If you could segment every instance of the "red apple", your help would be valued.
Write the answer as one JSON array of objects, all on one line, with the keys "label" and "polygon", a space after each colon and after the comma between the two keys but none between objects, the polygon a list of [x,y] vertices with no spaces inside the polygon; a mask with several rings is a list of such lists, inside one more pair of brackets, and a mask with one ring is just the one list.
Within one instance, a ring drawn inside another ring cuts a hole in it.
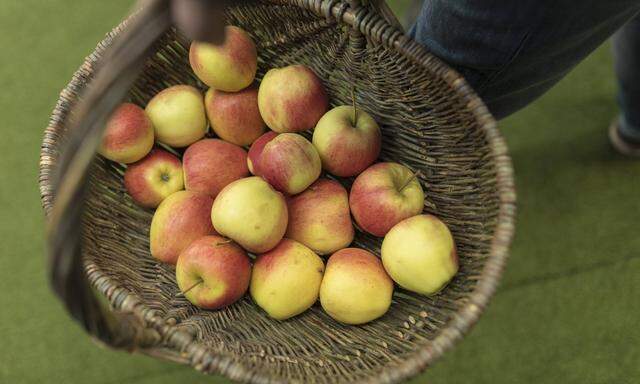
[{"label": "red apple", "polygon": [[346,247],[351,243],[354,237],[354,230],[351,220],[347,190],[341,184],[336,181],[320,178],[303,192],[288,199],[289,222],[285,237],[295,240],[305,245],[318,254],[329,254]]},{"label": "red apple", "polygon": [[268,131],[262,135],[256,140],[252,144],[248,152],[247,164],[249,170],[253,175],[260,176],[259,167],[259,159],[263,151],[266,144],[278,135],[275,131]]},{"label": "red apple", "polygon": [[212,224],[210,214],[213,203],[213,198],[206,194],[190,191],[178,191],[166,198],[158,207],[152,219],[150,230],[150,252],[153,257],[165,263],[175,264],[181,252],[195,240],[205,235],[216,234]]},{"label": "red apple", "polygon": [[191,303],[203,309],[218,309],[229,305],[240,299],[246,292],[250,283],[251,269],[250,261],[245,251],[236,244],[220,236],[203,236],[190,244],[179,256],[176,267],[176,279],[180,290]]},{"label": "red apple", "polygon": [[233,26],[226,26],[225,31],[225,41],[218,46],[203,42],[192,42],[189,53],[189,60],[194,73],[207,85],[218,90],[229,92],[236,92],[248,86],[253,82],[257,68],[257,52],[255,44],[249,35],[243,29]]},{"label": "red apple", "polygon": [[150,151],[154,143],[154,129],[151,121],[143,109],[136,105],[131,103],[123,103],[115,110],[107,122],[105,132],[98,150],[99,153],[106,158],[113,161],[127,164],[132,163],[141,159]]},{"label": "red apple", "polygon": [[424,206],[424,192],[415,174],[409,168],[397,163],[386,162],[376,164],[368,168],[356,178],[352,186],[350,194],[350,207],[354,218],[359,226],[365,231],[379,237],[383,236],[396,224],[404,219],[421,213]]},{"label": "red apple", "polygon": [[329,111],[320,119],[313,132],[313,143],[321,158],[323,168],[330,173],[342,177],[349,177],[358,175],[373,163],[379,155],[381,147],[381,133],[378,125],[370,115],[361,110],[354,111],[353,106],[339,106]]},{"label": "red apple", "polygon": [[185,152],[183,158],[184,180],[186,189],[188,190],[206,193],[214,197],[227,185],[236,180],[243,178],[249,174],[247,166],[247,154],[245,150],[238,146],[218,139],[203,139],[189,146]]},{"label": "red apple", "polygon": [[213,129],[217,136],[226,141],[241,146],[246,146],[251,144],[265,131],[266,127],[258,109],[257,98],[258,93],[257,88],[252,86],[235,93],[226,92],[212,88],[208,90],[205,96],[205,106],[208,118]]},{"label": "red apple", "polygon": [[124,184],[129,194],[136,203],[144,207],[151,208],[155,208],[168,196],[184,188],[182,166],[181,161],[174,155],[164,150],[155,148],[146,157],[128,166],[124,174]]},{"label": "red apple", "polygon": [[266,180],[276,189],[284,193],[292,195],[303,191],[317,179],[321,172],[321,160],[314,146],[302,136],[294,133],[285,133],[277,136],[266,144],[260,157],[259,171]]},{"label": "red apple", "polygon": [[282,68],[275,68],[268,71],[264,77],[259,87],[258,102],[261,115],[267,125],[273,130],[280,133],[289,132],[299,132],[314,128],[317,122],[328,109],[328,97],[321,81],[311,69],[303,65],[292,65]]}]

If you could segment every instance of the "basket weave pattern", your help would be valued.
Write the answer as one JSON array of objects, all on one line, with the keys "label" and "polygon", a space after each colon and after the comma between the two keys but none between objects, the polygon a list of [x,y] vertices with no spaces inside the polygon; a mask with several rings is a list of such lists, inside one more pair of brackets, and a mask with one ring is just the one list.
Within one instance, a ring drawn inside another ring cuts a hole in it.
[{"label": "basket weave pattern", "polygon": [[[230,22],[248,31],[257,43],[259,58],[258,80],[270,68],[296,63],[308,64],[322,78],[333,105],[351,104],[351,90],[355,86],[357,106],[374,116],[384,133],[381,160],[399,162],[420,173],[420,180],[426,192],[425,211],[437,215],[449,226],[455,238],[460,259],[460,271],[446,289],[431,298],[396,289],[390,311],[380,319],[359,327],[342,325],[333,320],[316,305],[303,314],[282,323],[271,319],[247,298],[221,311],[204,311],[193,306],[183,297],[177,297],[174,268],[155,262],[149,254],[148,230],[153,212],[137,207],[125,192],[122,181],[123,167],[95,157],[84,220],[83,249],[85,271],[93,288],[104,294],[120,316],[123,333],[140,351],[187,364],[205,372],[223,374],[235,380],[251,382],[395,382],[418,373],[453,344],[476,321],[494,290],[504,265],[513,230],[515,196],[510,162],[505,146],[488,111],[458,75],[392,27],[370,9],[364,7],[347,15],[348,5],[334,0],[262,2],[230,8]],[[171,85],[187,83],[203,89],[188,64],[188,41],[172,30],[157,43],[157,51],[130,92],[130,101],[143,106],[159,91]],[[54,202],[48,179],[55,166],[73,104],[92,78],[94,67],[103,50],[122,29],[122,25],[113,30],[79,70],[61,96],[46,132],[41,155],[41,193],[46,212]],[[379,254],[381,239],[358,232],[354,245]],[[340,180],[348,187],[352,180]]]}]

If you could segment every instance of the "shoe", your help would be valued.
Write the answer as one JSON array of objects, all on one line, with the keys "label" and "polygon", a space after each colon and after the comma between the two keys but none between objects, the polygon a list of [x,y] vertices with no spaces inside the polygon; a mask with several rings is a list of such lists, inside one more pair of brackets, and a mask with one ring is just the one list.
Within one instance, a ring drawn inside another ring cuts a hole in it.
[{"label": "shoe", "polygon": [[620,123],[619,118],[616,118],[611,124],[609,128],[609,139],[611,144],[616,151],[621,154],[625,156],[634,157],[640,158],[640,143],[627,138],[622,135],[620,131]]}]

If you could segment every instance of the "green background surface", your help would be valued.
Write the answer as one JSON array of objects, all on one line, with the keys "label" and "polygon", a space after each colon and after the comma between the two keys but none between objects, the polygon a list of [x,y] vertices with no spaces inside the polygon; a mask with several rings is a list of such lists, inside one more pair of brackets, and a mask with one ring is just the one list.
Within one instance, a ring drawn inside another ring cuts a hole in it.
[{"label": "green background surface", "polygon": [[[608,45],[601,47],[548,94],[521,112],[500,123],[508,142],[515,165],[519,198],[518,231],[504,281],[484,316],[467,338],[413,383],[640,383],[640,309],[638,297],[640,290],[640,162],[625,159],[611,151],[606,138],[606,127],[617,111],[614,101],[615,88]],[[200,375],[189,368],[98,347],[72,322],[49,290],[44,268],[44,225],[37,185],[38,155],[42,133],[60,90],[103,35],[124,16],[132,1],[1,0],[0,5],[0,132],[0,174],[0,383],[222,383],[225,379]],[[407,1],[394,4],[401,8]]]}]

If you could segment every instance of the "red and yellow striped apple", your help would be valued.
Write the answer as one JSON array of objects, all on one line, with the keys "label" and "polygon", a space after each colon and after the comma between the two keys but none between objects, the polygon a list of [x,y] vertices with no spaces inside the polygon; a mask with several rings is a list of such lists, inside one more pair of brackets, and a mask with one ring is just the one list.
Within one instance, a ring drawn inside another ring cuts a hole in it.
[{"label": "red and yellow striped apple", "polygon": [[150,251],[152,256],[160,261],[171,264],[175,264],[181,252],[195,240],[203,236],[216,233],[212,225],[210,215],[213,198],[206,194],[190,191],[178,191],[163,200],[156,210],[151,223],[150,232]]},{"label": "red and yellow striped apple", "polygon": [[245,251],[236,244],[220,236],[213,235],[202,237],[191,243],[179,256],[176,267],[176,278],[179,289],[192,304],[205,309],[219,309],[227,306],[242,298],[249,286],[251,275],[251,267],[249,259]]},{"label": "red and yellow striped apple", "polygon": [[258,100],[259,110],[266,124],[273,130],[279,133],[292,132],[299,132],[314,128],[317,122],[328,109],[328,97],[321,81],[311,69],[303,65],[292,65],[281,68],[275,68],[268,71],[264,77],[259,87]]},{"label": "red and yellow striped apple", "polygon": [[188,147],[183,156],[184,183],[187,190],[195,191],[209,194],[213,197],[217,196],[222,189],[233,181],[238,180],[249,175],[247,164],[247,154],[244,149],[236,145],[217,139],[204,139],[195,143]]},{"label": "red and yellow striped apple", "polygon": [[260,161],[259,170],[261,174],[274,188],[284,193],[292,195],[302,192],[318,178],[321,172],[321,160],[314,146],[306,139],[300,135],[292,133],[284,133],[277,136],[267,143],[264,148],[260,157]]},{"label": "red and yellow striped apple", "polygon": [[207,124],[202,93],[195,88],[187,85],[176,85],[163,90],[157,94],[150,100],[145,109],[154,126],[156,139],[160,142],[170,146],[180,148],[185,147],[202,138],[207,131]]},{"label": "red and yellow striped apple", "polygon": [[253,143],[265,131],[266,126],[259,112],[257,101],[257,88],[252,86],[235,93],[226,92],[212,88],[207,91],[205,97],[205,106],[207,115],[212,128],[216,135],[222,139],[231,143],[241,146],[247,146]]},{"label": "red and yellow striped apple", "polygon": [[432,215],[424,214],[408,218],[395,225],[387,234],[383,241],[381,251],[383,264],[390,276],[402,287],[408,290],[422,294],[430,295],[438,292],[447,284],[458,271],[458,258],[455,243],[451,233],[447,226],[439,219]]},{"label": "red and yellow striped apple", "polygon": [[375,164],[368,168],[355,179],[350,192],[350,208],[356,222],[363,230],[379,237],[383,236],[396,224],[404,219],[421,213],[424,206],[424,192],[416,176],[409,168],[397,163],[386,162]]},{"label": "red and yellow striped apple", "polygon": [[346,247],[354,240],[354,230],[351,220],[349,208],[348,194],[346,190],[340,183],[328,179],[320,178],[305,191],[288,199],[289,220],[286,237],[297,241],[305,245],[315,252],[322,255],[329,254]]},{"label": "red and yellow striped apple", "polygon": [[233,182],[225,187],[217,196],[211,210],[211,220],[217,232],[232,239],[245,249],[255,253],[261,253],[271,250],[280,242],[286,230],[288,219],[287,205],[283,196],[260,177],[247,177]]},{"label": "red and yellow striped apple", "polygon": [[328,260],[323,280],[320,289],[320,301],[323,308],[331,317],[340,322],[348,324],[362,324],[373,320],[385,314],[390,307],[393,291],[393,282],[386,272],[380,260],[376,256],[365,250],[356,248],[347,248],[336,252]]},{"label": "red and yellow striped apple", "polygon": [[148,154],[152,148],[154,143],[154,130],[152,122],[143,109],[136,105],[131,103],[122,103],[111,115],[106,125],[105,132],[98,150],[101,155],[112,161],[128,164],[138,161]]},{"label": "red and yellow striped apple", "polygon": [[225,41],[220,45],[215,45],[203,42],[192,42],[189,53],[189,61],[194,72],[202,82],[215,89],[227,92],[236,92],[247,87],[253,82],[257,68],[257,52],[255,44],[249,35],[243,29],[233,26],[226,26],[225,31]]},{"label": "red and yellow striped apple", "polygon": [[128,193],[136,203],[144,207],[151,208],[155,208],[168,196],[184,188],[182,166],[181,161],[174,155],[164,150],[155,148],[146,156],[142,159],[128,166],[124,174],[124,184]]},{"label": "red and yellow striped apple", "polygon": [[268,131],[255,140],[248,151],[248,155],[247,162],[249,171],[254,175],[259,176],[261,175],[259,171],[259,160],[262,153],[266,144],[279,134],[273,131],[272,131]]},{"label": "red and yellow striped apple", "polygon": [[285,238],[272,250],[257,257],[254,264],[251,280],[250,291],[252,297],[256,304],[266,311],[269,316],[278,320],[283,320],[297,315],[305,311],[317,301],[324,270],[324,264],[320,257],[307,247],[293,240]]},{"label": "red and yellow striped apple", "polygon": [[323,168],[330,173],[342,177],[351,177],[359,174],[372,164],[379,155],[381,147],[381,134],[379,126],[371,116],[362,110],[355,112],[353,106],[339,106],[326,113],[317,124],[314,130],[312,141],[320,156]]}]

